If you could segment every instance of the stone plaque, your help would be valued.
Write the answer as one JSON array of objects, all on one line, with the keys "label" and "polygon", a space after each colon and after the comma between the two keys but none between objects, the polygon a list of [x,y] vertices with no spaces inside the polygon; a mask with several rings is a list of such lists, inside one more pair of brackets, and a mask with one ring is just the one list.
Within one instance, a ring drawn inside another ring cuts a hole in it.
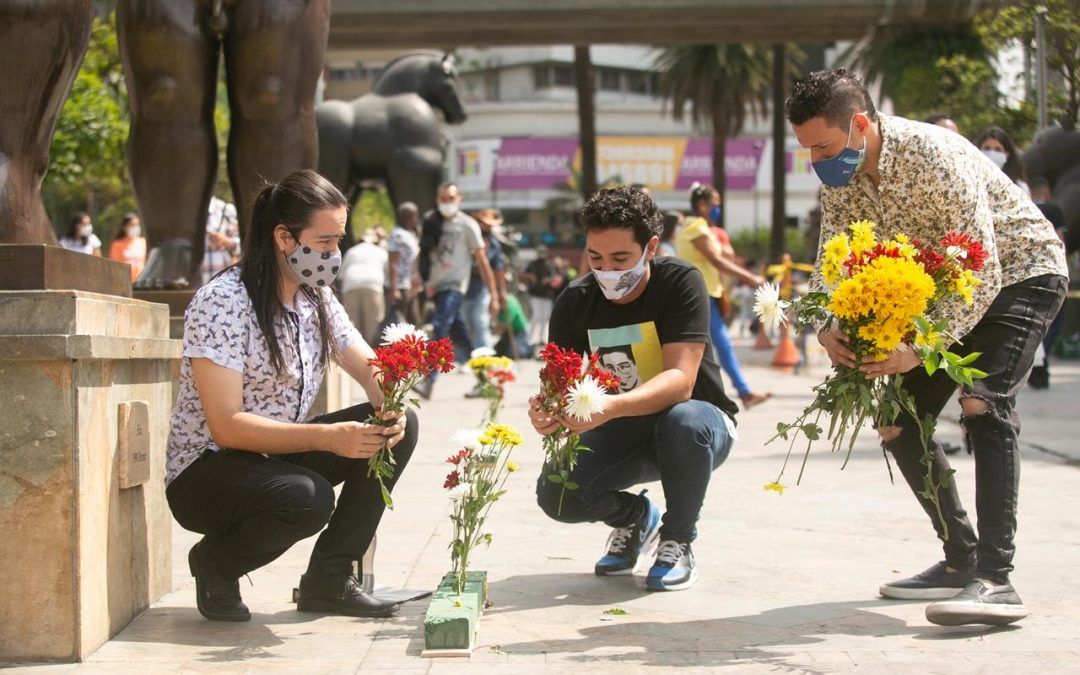
[{"label": "stone plaque", "polygon": [[140,485],[149,479],[149,430],[148,403],[143,400],[119,403],[118,418],[118,439],[120,459],[120,488],[124,489]]}]

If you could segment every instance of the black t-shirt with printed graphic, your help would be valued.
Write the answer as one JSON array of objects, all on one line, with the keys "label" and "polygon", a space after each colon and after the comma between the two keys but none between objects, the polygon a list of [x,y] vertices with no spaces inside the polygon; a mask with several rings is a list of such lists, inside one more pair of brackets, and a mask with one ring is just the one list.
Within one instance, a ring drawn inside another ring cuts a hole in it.
[{"label": "black t-shirt with printed graphic", "polygon": [[600,353],[602,363],[621,378],[620,390],[626,392],[663,371],[662,346],[669,343],[702,342],[706,344],[692,396],[696,400],[712,403],[734,418],[738,408],[725,394],[719,366],[710,347],[710,300],[701,274],[695,267],[678,258],[663,257],[652,260],[650,280],[640,297],[627,304],[616,304],[606,299],[592,273],[578,277],[557,299],[552,312],[549,332],[551,341],[565,348],[571,348],[578,352]]}]

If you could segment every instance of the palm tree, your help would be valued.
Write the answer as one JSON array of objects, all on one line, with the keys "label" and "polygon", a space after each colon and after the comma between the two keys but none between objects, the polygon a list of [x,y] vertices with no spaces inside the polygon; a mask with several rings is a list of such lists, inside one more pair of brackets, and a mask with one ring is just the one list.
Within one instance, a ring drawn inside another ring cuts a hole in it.
[{"label": "palm tree", "polygon": [[[690,119],[698,128],[711,127],[713,143],[712,162],[715,187],[724,195],[726,179],[724,163],[727,138],[741,133],[749,116],[764,116],[768,105],[772,63],[771,51],[768,45],[720,44],[668,46],[662,49],[654,61],[654,67],[660,74],[660,93],[671,104],[674,119],[683,120],[688,104]],[[722,211],[721,226],[726,217]]]}]

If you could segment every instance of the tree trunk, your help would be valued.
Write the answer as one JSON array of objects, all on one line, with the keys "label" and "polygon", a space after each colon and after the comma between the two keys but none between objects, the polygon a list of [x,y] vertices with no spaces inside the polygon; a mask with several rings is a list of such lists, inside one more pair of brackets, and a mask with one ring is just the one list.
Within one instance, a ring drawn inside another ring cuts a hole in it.
[{"label": "tree trunk", "polygon": [[579,138],[581,154],[581,183],[580,188],[583,198],[587,200],[598,191],[596,155],[595,89],[595,77],[590,55],[590,49],[588,45],[574,47],[575,61],[575,74],[578,106]]},{"label": "tree trunk", "polygon": [[715,110],[711,116],[713,130],[712,145],[712,161],[714,186],[720,195],[722,205],[725,205],[721,210],[720,217],[716,225],[726,229],[727,209],[725,204],[726,198],[726,169],[725,164],[727,132],[727,121],[723,114]]},{"label": "tree trunk", "polygon": [[786,95],[785,60],[785,48],[783,44],[774,44],[773,49],[773,90],[772,95],[773,133],[772,220],[770,242],[770,260],[774,263],[780,262],[785,248],[786,208],[785,203],[786,191],[785,158],[786,123],[784,113],[784,103]]}]

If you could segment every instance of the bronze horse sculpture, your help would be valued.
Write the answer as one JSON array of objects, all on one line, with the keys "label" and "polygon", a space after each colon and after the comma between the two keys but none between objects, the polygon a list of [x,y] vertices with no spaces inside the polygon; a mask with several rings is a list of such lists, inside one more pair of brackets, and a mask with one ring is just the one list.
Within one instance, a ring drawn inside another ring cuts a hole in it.
[{"label": "bronze horse sculpture", "polygon": [[319,137],[319,170],[355,203],[361,194],[363,181],[375,179],[385,183],[394,205],[411,200],[422,212],[434,207],[437,188],[443,177],[444,157],[444,140],[439,128],[438,109],[448,124],[460,124],[466,116],[457,85],[457,77],[452,57],[434,52],[423,52],[404,55],[388,63],[374,84],[372,91],[350,102],[335,100],[324,101],[316,107]]}]

